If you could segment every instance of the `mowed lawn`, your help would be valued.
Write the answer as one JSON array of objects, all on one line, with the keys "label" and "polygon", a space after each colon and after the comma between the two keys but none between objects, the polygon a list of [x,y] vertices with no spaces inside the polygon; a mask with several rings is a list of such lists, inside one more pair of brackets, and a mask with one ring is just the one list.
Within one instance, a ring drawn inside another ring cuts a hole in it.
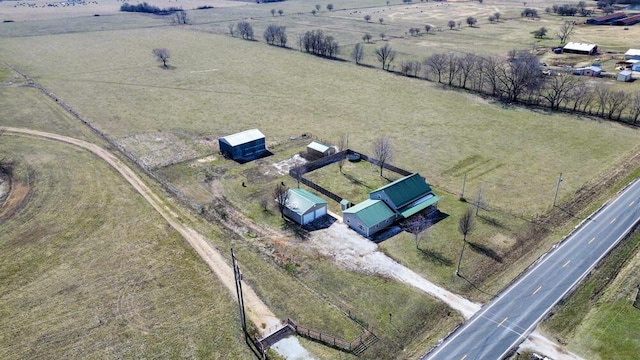
[{"label": "mowed lawn", "polygon": [[176,358],[247,359],[251,357],[242,337],[234,298],[176,232],[111,168],[88,152],[60,143],[4,134],[0,139],[0,157],[7,156],[16,161],[18,178],[32,181],[33,189],[28,202],[14,217],[0,223],[0,280],[2,291],[0,298],[0,358]]},{"label": "mowed lawn", "polygon": [[[328,141],[348,132],[350,147],[368,153],[375,138],[387,134],[393,141],[397,165],[422,173],[431,183],[452,193],[459,193],[465,172],[470,195],[480,187],[488,204],[528,216],[545,211],[551,205],[558,175],[562,171],[564,180],[559,195],[560,202],[595,177],[613,168],[635,150],[639,136],[636,130],[615,124],[494,104],[474,95],[446,90],[432,83],[395,76],[381,71],[323,59],[222,35],[214,35],[170,27],[6,39],[0,41],[3,51],[2,59],[25,71],[102,130],[125,144],[140,157],[146,156],[157,140],[167,136],[196,143],[201,140],[256,127],[266,134],[269,143],[283,142],[293,135],[311,133]],[[162,69],[150,53],[155,47],[166,47],[172,51],[171,69]],[[206,155],[201,149],[186,157]],[[210,153],[217,152],[216,146],[210,146]]]}]

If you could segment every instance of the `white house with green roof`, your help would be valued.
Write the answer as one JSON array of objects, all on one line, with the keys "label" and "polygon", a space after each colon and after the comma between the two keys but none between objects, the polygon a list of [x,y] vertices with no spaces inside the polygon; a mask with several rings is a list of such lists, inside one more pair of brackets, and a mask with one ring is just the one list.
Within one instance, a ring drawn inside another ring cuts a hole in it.
[{"label": "white house with green roof", "polygon": [[375,200],[380,200],[385,202],[391,210],[398,214],[402,218],[407,218],[430,207],[436,208],[439,201],[439,196],[435,195],[430,187],[419,173],[416,173],[397,180],[370,193],[369,198]]},{"label": "white house with green roof", "polygon": [[288,190],[288,198],[283,212],[285,216],[302,225],[308,224],[321,217],[327,214],[327,201],[326,201],[306,190],[296,188]]},{"label": "white house with green roof", "polygon": [[395,222],[396,218],[396,214],[381,200],[376,200],[368,199],[364,201],[344,210],[343,211],[343,222],[353,229],[357,232],[367,237],[387,227]]}]

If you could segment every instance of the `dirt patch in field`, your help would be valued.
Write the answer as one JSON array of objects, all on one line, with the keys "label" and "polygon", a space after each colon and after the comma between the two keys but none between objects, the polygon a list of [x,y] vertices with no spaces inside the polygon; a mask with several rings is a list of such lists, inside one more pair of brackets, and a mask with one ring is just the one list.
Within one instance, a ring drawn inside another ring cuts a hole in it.
[{"label": "dirt patch in field", "polygon": [[13,181],[5,174],[0,174],[0,223],[4,222],[22,208],[27,202],[31,191],[31,187],[25,183]]},{"label": "dirt patch in field", "polygon": [[139,161],[149,168],[154,168],[166,166],[196,158],[200,158],[205,155],[210,155],[218,152],[217,137],[213,136],[203,137],[198,137],[183,133],[179,133],[161,132],[154,132],[130,135],[118,140],[118,143],[130,151],[137,157]]}]

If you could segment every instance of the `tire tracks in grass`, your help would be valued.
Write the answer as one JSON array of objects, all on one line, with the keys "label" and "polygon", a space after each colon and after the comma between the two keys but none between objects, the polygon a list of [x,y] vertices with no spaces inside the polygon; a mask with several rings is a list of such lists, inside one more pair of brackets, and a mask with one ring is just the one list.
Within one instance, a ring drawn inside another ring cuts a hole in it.
[{"label": "tire tracks in grass", "polygon": [[[109,164],[168,222],[170,226],[180,233],[185,240],[205,262],[231,294],[235,294],[235,283],[233,270],[223,257],[209,242],[204,236],[182,222],[179,215],[172,211],[159,196],[154,193],[131,168],[109,151],[93,143],[61,135],[29,129],[10,127],[0,127],[0,131],[13,135],[41,138],[58,141],[84,149],[94,154]],[[277,325],[281,322],[248,284],[243,283],[243,297],[248,317],[260,330],[265,323],[267,329]]]}]

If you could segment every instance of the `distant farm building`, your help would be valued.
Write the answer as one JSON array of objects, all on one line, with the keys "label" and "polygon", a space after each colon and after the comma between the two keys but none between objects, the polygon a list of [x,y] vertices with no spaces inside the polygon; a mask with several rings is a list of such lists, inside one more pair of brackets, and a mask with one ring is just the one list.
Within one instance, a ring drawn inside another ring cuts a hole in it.
[{"label": "distant farm building", "polygon": [[414,173],[373,191],[369,195],[369,199],[343,211],[343,221],[356,231],[364,235],[369,236],[385,228],[400,219],[408,218],[422,211],[436,210],[439,197],[433,193],[432,189],[418,173]]},{"label": "distant farm building", "polygon": [[637,64],[633,64],[631,68],[632,71],[640,72],[640,63],[635,63]]},{"label": "distant farm building", "polygon": [[625,54],[624,59],[627,60],[640,60],[640,50],[638,49],[629,49]]},{"label": "distant farm building", "polygon": [[331,155],[335,153],[335,147],[330,146],[316,141],[312,141],[307,147],[307,158],[311,160],[320,158],[325,157]]},{"label": "distant farm building", "polygon": [[620,71],[617,76],[617,81],[624,82],[628,82],[632,80],[632,71],[628,70],[622,70],[624,71]]},{"label": "distant farm building", "polygon": [[600,17],[590,19],[586,20],[586,24],[595,25],[610,25],[613,21],[624,18],[628,15],[622,12],[617,12],[619,13],[616,13]]},{"label": "distant farm building", "polygon": [[394,223],[396,219],[396,215],[382,200],[376,200],[368,199],[343,211],[343,222],[360,234],[368,237]]},{"label": "distant farm building", "polygon": [[590,67],[585,67],[573,69],[573,75],[590,76],[597,77],[601,76],[602,70],[600,67],[594,66],[588,66]]},{"label": "distant farm building", "polygon": [[573,53],[587,55],[592,55],[597,54],[598,50],[598,46],[595,44],[582,43],[568,42],[563,48],[563,52],[568,53]]},{"label": "distant farm building", "polygon": [[305,225],[310,223],[317,219],[321,218],[327,214],[327,201],[303,189],[288,189],[288,198],[283,212],[285,216],[301,225]]},{"label": "distant farm building", "polygon": [[219,138],[219,142],[220,152],[226,157],[239,161],[249,161],[260,157],[266,153],[265,135],[255,128],[238,133]]},{"label": "distant farm building", "polygon": [[640,14],[636,15],[635,15],[621,19],[616,20],[612,22],[612,25],[621,26],[631,26],[636,24],[640,22]]}]

